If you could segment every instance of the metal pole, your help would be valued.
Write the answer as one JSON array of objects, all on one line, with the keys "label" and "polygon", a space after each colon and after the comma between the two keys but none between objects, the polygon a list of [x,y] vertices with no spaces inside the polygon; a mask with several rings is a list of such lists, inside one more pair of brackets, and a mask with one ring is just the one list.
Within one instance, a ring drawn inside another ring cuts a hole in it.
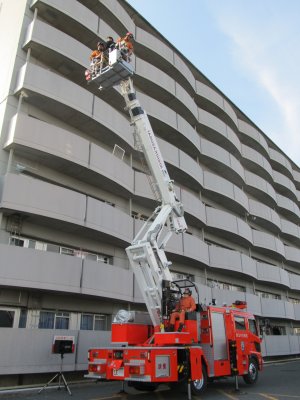
[{"label": "metal pole", "polygon": [[239,391],[238,379],[238,375],[236,375],[235,378],[235,391]]},{"label": "metal pole", "polygon": [[191,394],[191,381],[189,378],[188,383],[188,400],[191,400],[192,399]]}]

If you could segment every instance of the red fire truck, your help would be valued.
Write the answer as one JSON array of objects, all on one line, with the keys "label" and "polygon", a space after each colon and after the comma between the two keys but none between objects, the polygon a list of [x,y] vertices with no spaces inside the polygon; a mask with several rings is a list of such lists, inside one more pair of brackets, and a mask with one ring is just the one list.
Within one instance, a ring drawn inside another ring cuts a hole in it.
[{"label": "red fire truck", "polygon": [[[246,383],[252,384],[257,381],[259,371],[262,367],[261,342],[256,321],[252,313],[246,311],[246,303],[238,301],[229,306],[204,305],[200,303],[197,285],[188,279],[174,281],[169,268],[171,263],[167,258],[164,250],[167,242],[173,233],[180,234],[185,232],[187,227],[185,222],[182,203],[177,197],[148,118],[136,97],[131,77],[134,73],[133,67],[126,59],[121,49],[116,49],[109,53],[109,63],[94,74],[85,74],[89,83],[99,85],[100,89],[107,89],[119,83],[130,117],[130,122],[134,129],[136,149],[144,155],[149,168],[152,184],[159,199],[159,205],[126,250],[130,263],[148,311],[148,313],[120,311],[112,325],[112,347],[90,349],[88,355],[88,378],[126,382],[135,389],[148,391],[155,390],[161,382],[186,387],[189,399],[192,393],[198,395],[205,389],[207,382],[217,378],[234,376],[237,388],[237,377],[242,376]],[[180,298],[187,287],[191,290],[196,299],[196,311],[186,312],[183,329],[178,332],[178,320],[172,333],[168,331],[170,315],[176,301]]]}]

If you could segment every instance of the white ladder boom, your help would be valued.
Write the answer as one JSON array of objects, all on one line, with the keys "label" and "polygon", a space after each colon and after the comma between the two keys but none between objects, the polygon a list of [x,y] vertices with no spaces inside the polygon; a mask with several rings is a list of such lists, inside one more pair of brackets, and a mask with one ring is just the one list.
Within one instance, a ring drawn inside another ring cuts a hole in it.
[{"label": "white ladder boom", "polygon": [[120,51],[116,49],[109,53],[109,64],[94,77],[88,70],[86,76],[88,81],[101,85],[98,89],[106,89],[120,83],[121,93],[124,98],[131,122],[134,127],[139,145],[139,149],[143,152],[154,183],[158,199],[162,204],[156,208],[153,214],[139,231],[126,251],[133,271],[154,326],[160,326],[163,318],[162,311],[162,280],[171,282],[172,278],[169,268],[171,264],[167,259],[164,250],[168,241],[173,233],[184,233],[187,227],[183,214],[183,207],[176,195],[173,184],[170,178],[146,112],[144,111],[136,97],[131,78],[134,72],[133,68],[130,63],[126,62]]}]

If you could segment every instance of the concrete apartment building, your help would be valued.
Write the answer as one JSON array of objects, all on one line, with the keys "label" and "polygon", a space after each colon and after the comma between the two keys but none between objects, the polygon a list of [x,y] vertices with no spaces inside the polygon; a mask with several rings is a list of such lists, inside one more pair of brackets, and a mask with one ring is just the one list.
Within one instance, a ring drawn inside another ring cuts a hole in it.
[{"label": "concrete apartment building", "polygon": [[0,383],[6,378],[12,382],[22,375],[58,371],[60,358],[50,353],[54,335],[74,335],[76,342],[76,352],[65,357],[64,370],[81,371],[87,367],[87,350],[90,346],[110,344],[111,317],[121,308],[143,310],[142,298],[129,266],[125,250],[144,219],[148,218],[157,205],[138,152],[134,148],[134,139],[122,98],[117,89],[102,91],[86,83],[84,76],[91,51],[99,40],[111,35],[116,38],[130,30],[135,36],[134,82],[138,98],[148,114],[170,174],[185,208],[188,231],[171,239],[166,251],[175,277],[188,276],[198,284],[202,302],[209,303],[214,298],[220,304],[246,299],[249,308],[258,318],[264,335],[263,352],[265,356],[300,354],[300,169],[216,87],[124,0],[0,0],[1,65],[0,90],[0,316]]}]

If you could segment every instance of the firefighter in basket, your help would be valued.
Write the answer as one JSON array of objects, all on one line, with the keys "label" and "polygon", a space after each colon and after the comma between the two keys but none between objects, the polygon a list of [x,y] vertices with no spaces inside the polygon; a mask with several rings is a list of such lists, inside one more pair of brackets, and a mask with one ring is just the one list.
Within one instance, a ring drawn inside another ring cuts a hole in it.
[{"label": "firefighter in basket", "polygon": [[134,37],[132,33],[128,32],[127,32],[125,36],[123,37],[118,38],[116,44],[116,48],[117,48],[121,51],[122,57],[125,61],[130,62],[131,60],[130,56],[133,54],[133,44],[132,42]]},{"label": "firefighter in basket", "polygon": [[176,305],[175,309],[172,312],[170,316],[170,323],[168,331],[173,333],[176,319],[179,319],[179,326],[177,332],[181,332],[184,326],[185,318],[185,312],[191,312],[196,310],[196,306],[194,298],[192,297],[192,293],[190,289],[186,288],[183,293],[183,295]]},{"label": "firefighter in basket", "polygon": [[90,69],[85,72],[86,76],[91,74],[93,78],[94,77],[98,75],[104,67],[105,68],[108,64],[108,57],[105,44],[102,42],[98,42],[97,45],[97,50],[95,50],[91,53],[90,58],[91,63],[90,65]]}]

